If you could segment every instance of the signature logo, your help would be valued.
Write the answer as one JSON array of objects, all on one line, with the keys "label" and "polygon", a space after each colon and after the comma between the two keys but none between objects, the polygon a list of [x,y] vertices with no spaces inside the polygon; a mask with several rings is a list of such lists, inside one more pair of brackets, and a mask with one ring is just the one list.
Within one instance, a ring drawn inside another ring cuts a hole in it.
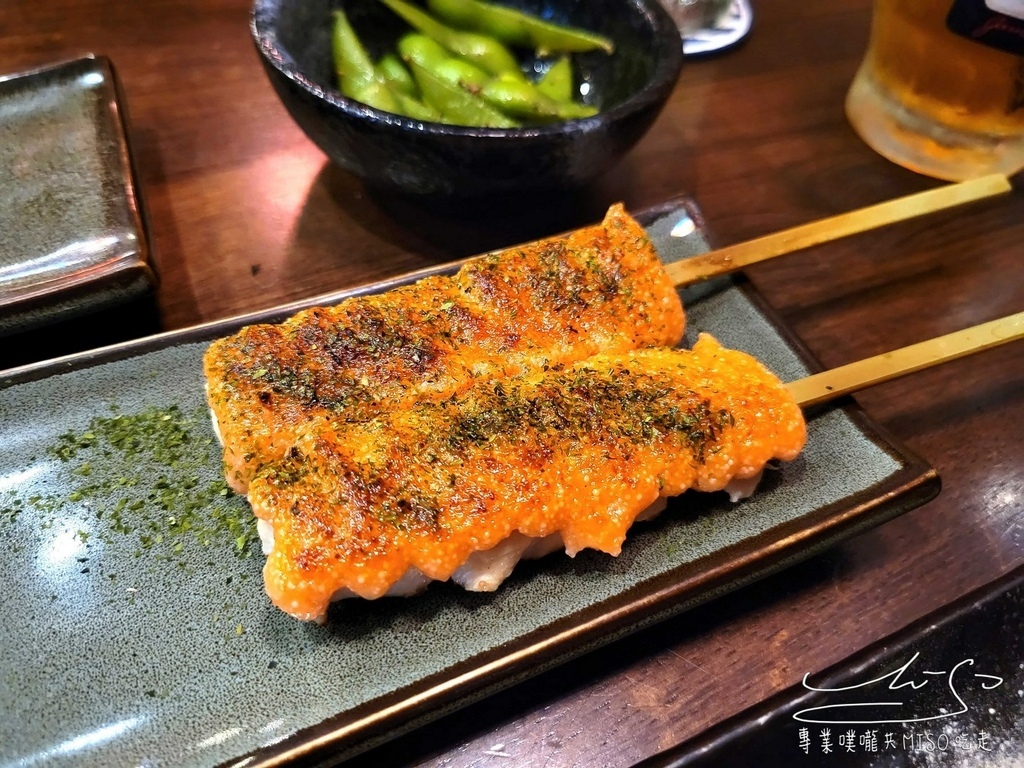
[{"label": "signature logo", "polygon": [[[845,701],[807,708],[794,714],[793,718],[800,722],[820,724],[871,724],[914,723],[941,720],[968,712],[969,708],[961,694],[964,683],[971,679],[978,679],[983,690],[992,690],[1003,684],[1004,678],[972,671],[976,661],[972,658],[965,658],[947,671],[919,670],[911,669],[921,656],[918,651],[901,667],[866,682],[835,688],[815,687],[808,682],[809,674],[804,675],[802,683],[808,691],[840,695],[843,699],[858,698],[856,692],[867,693],[878,700]],[[913,694],[932,685],[927,701],[939,700],[943,704],[935,714],[919,714],[923,696]]]}]

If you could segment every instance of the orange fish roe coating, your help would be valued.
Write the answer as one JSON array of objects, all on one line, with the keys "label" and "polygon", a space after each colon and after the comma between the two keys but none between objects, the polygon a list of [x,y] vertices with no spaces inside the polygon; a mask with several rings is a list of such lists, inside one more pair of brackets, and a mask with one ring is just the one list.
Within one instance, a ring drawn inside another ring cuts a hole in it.
[{"label": "orange fish roe coating", "polygon": [[456,398],[421,403],[362,424],[326,424],[303,435],[284,460],[265,466],[251,483],[249,497],[256,514],[273,526],[275,543],[264,570],[267,591],[275,605],[297,618],[322,620],[334,593],[344,587],[365,598],[381,597],[412,566],[432,579],[445,580],[475,551],[489,549],[516,531],[535,538],[560,532],[569,555],[589,546],[616,556],[635,517],[660,497],[676,495],[691,487],[703,491],[721,490],[733,478],[752,477],[771,459],[792,460],[807,439],[802,412],[784,385],[750,355],[725,349],[705,334],[691,351],[659,348],[596,356],[585,361],[518,378],[481,381]]},{"label": "orange fish roe coating", "polygon": [[335,307],[307,309],[280,325],[254,325],[211,345],[204,358],[208,398],[223,445],[227,480],[236,491],[244,492],[250,478],[263,463],[282,457],[312,418],[323,417],[359,422],[369,419],[388,409],[403,408],[422,398],[442,399],[465,388],[478,376],[501,377],[580,360],[601,351],[616,352],[647,346],[677,344],[685,322],[681,303],[644,230],[618,205],[612,207],[600,225],[471,261],[452,277],[434,277],[378,295],[354,297]]}]

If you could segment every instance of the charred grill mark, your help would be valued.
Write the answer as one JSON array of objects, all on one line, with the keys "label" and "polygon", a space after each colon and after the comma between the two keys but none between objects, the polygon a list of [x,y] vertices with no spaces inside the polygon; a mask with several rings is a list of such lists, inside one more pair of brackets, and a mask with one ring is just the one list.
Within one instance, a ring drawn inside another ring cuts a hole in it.
[{"label": "charred grill mark", "polygon": [[556,241],[537,254],[537,268],[529,271],[524,282],[529,291],[532,302],[536,307],[547,307],[556,312],[560,313],[571,307],[577,308],[585,306],[586,302],[583,296],[587,282],[582,270],[575,268],[566,257],[566,244],[560,241]]},{"label": "charred grill mark", "polygon": [[[327,352],[337,367],[365,371],[376,370],[382,373],[398,366],[417,374],[425,372],[439,357],[437,346],[428,340],[429,334],[422,328],[417,336],[408,332],[417,326],[414,318],[397,310],[389,316],[373,308],[365,307],[351,313],[327,346]],[[395,370],[391,376],[399,374]]]},{"label": "charred grill mark", "polygon": [[496,497],[494,493],[486,489],[483,493],[479,493],[469,500],[467,512],[469,516],[484,516],[488,515],[490,508]]},{"label": "charred grill mark", "polygon": [[525,283],[535,308],[552,308],[555,312],[576,315],[593,310],[603,304],[614,301],[621,294],[630,295],[625,275],[619,262],[623,255],[618,251],[613,259],[602,256],[603,252],[610,249],[610,245],[573,249],[560,241],[538,254],[536,268],[529,271]]},{"label": "charred grill mark", "polygon": [[[325,448],[312,462],[334,466],[340,463],[345,467],[341,471],[327,469],[323,475],[331,477],[331,492],[325,505],[329,515],[331,509],[347,509],[351,520],[358,528],[365,528],[366,523],[358,522],[372,520],[389,528],[403,531],[437,529],[440,505],[437,499],[415,486],[395,485],[392,480],[403,475],[401,470],[388,464],[379,469],[369,464],[355,464]],[[285,471],[290,471],[292,460],[282,462]],[[299,496],[305,503],[307,497]]]},{"label": "charred grill mark", "polygon": [[445,317],[446,325],[438,330],[440,337],[449,341],[454,345],[474,343],[479,333],[487,328],[482,318],[469,310],[461,301],[461,296],[458,301],[452,301],[450,306],[443,310]]},{"label": "charred grill mark", "polygon": [[[317,381],[314,372],[306,368],[296,370],[293,366],[272,358],[264,358],[249,368],[247,378],[261,388],[256,396],[264,403],[264,394],[269,398],[271,393],[295,399],[308,408],[320,403],[317,390]],[[269,394],[265,387],[271,388]]]},{"label": "charred grill mark", "polygon": [[[496,257],[491,256],[470,264],[463,268],[466,285],[463,290],[466,294],[477,294],[485,304],[496,299],[508,290],[502,286],[505,281],[499,271],[500,263]],[[517,252],[514,257],[522,257],[521,252]]]},{"label": "charred grill mark", "polygon": [[256,387],[255,397],[266,406],[273,394],[297,400],[305,408],[321,407],[335,411],[372,401],[373,393],[369,385],[384,386],[407,381],[411,377],[422,377],[442,364],[444,354],[439,345],[427,340],[428,331],[415,335],[403,329],[402,324],[407,318],[398,313],[389,318],[369,309],[350,315],[351,325],[346,326],[336,323],[331,328],[318,324],[304,325],[296,331],[291,345],[285,344],[279,335],[275,343],[253,343],[259,354],[237,360],[227,369],[231,379],[247,387]]},{"label": "charred grill mark", "polygon": [[471,401],[452,404],[444,441],[448,450],[458,452],[497,441],[519,443],[533,441],[531,449],[550,452],[557,441],[616,443],[623,441],[651,442],[671,433],[680,434],[699,462],[703,462],[707,446],[720,438],[721,430],[735,422],[728,410],[712,411],[709,401],[701,398],[691,391],[677,392],[647,375],[631,375],[628,369],[600,371],[583,368],[558,375],[545,384],[532,388],[496,383],[490,392],[479,394]]},{"label": "charred grill mark", "polygon": [[421,529],[435,529],[439,528],[440,506],[436,499],[429,499],[415,490],[407,489],[394,499],[387,499],[376,516],[383,521],[390,523],[400,530]]}]

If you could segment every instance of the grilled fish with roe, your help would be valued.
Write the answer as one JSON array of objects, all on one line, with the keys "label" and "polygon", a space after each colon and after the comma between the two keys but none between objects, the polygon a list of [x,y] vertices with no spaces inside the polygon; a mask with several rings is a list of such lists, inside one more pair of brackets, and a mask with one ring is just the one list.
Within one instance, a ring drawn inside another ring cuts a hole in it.
[{"label": "grilled fish with roe", "polygon": [[541,540],[557,535],[570,556],[587,547],[618,555],[629,527],[641,513],[659,500],[693,488],[702,491],[722,490],[732,479],[753,477],[772,459],[791,460],[800,452],[807,437],[802,412],[784,385],[749,354],[725,349],[705,334],[691,351],[664,348],[600,355],[578,363],[512,379],[480,381],[457,397],[428,402],[360,424],[325,423],[301,436],[284,460],[264,466],[252,481],[248,496],[263,529],[272,528],[273,543],[264,571],[266,589],[274,604],[298,619],[323,621],[331,599],[351,593],[366,598],[378,598],[403,581],[447,580],[475,553],[495,547],[513,536]]},{"label": "grilled fish with roe", "polygon": [[208,400],[222,445],[227,481],[236,491],[244,493],[252,474],[264,463],[282,457],[310,421],[322,417],[359,422],[422,399],[443,399],[466,388],[478,377],[503,377],[579,360],[598,353],[677,343],[683,333],[684,317],[680,300],[643,229],[618,205],[611,207],[601,225],[470,261],[453,277],[433,277],[382,294],[353,297],[334,307],[307,309],[280,325],[253,325],[212,344],[204,358]]}]

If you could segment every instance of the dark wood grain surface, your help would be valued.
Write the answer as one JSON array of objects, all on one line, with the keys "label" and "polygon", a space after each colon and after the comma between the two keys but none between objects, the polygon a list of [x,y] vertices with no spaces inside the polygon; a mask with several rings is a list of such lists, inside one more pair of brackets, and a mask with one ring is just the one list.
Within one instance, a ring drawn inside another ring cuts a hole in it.
[{"label": "dark wood grain surface", "polygon": [[[887,162],[859,141],[843,115],[843,98],[865,47],[870,13],[868,0],[760,2],[749,42],[727,55],[688,63],[665,113],[625,160],[585,191],[564,200],[533,200],[485,213],[431,212],[369,194],[360,183],[331,165],[290,120],[265,79],[248,36],[246,0],[54,0],[50,2],[15,0],[0,7],[0,67],[12,72],[91,51],[109,55],[121,76],[130,112],[133,145],[163,279],[156,301],[64,327],[3,341],[4,363],[11,365],[146,332],[178,328],[368,281],[594,221],[613,200],[637,209],[685,192],[697,198],[716,241],[723,245],[937,184]],[[415,732],[354,761],[360,767],[404,764],[450,766],[624,766],[674,745],[1024,562],[1024,344],[1017,343],[879,387],[858,397],[867,413],[939,469],[945,487],[937,500],[800,566],[582,658]],[[824,364],[836,365],[1024,309],[1024,195],[1017,195],[818,248],[751,270],[752,279]]]}]

